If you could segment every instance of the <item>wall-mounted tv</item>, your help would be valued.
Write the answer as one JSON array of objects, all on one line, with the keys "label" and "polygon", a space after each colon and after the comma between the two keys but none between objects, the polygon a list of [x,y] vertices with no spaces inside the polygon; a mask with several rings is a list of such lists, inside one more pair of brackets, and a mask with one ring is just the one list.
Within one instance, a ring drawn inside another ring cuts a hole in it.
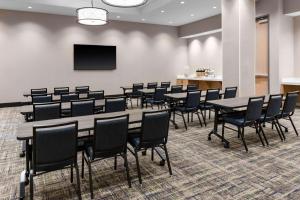
[{"label": "wall-mounted tv", "polygon": [[74,44],[74,70],[112,70],[116,69],[116,46],[91,45]]}]

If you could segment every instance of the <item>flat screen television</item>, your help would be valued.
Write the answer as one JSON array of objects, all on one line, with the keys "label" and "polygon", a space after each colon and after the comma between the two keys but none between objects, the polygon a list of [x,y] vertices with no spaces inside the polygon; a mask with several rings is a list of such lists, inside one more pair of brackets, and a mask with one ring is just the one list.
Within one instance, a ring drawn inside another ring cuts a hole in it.
[{"label": "flat screen television", "polygon": [[91,45],[74,44],[74,70],[112,70],[116,69],[116,46]]}]

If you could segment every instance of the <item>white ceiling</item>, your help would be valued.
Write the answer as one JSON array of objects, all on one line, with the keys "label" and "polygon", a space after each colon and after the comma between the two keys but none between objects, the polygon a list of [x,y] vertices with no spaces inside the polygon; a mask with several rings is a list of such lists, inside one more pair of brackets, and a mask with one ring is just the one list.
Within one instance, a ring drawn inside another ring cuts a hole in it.
[{"label": "white ceiling", "polygon": [[[158,24],[175,26],[179,26],[185,24],[216,15],[221,13],[221,0],[156,0],[151,0],[144,6],[133,8],[119,8],[113,7],[103,4],[101,0],[94,0],[94,6],[104,8],[109,11],[109,19],[112,20],[129,21],[134,22]],[[32,12],[37,12],[54,14],[75,16],[76,9],[80,7],[91,6],[91,0],[0,0],[0,9],[17,10]],[[180,3],[184,1],[184,5]]]}]

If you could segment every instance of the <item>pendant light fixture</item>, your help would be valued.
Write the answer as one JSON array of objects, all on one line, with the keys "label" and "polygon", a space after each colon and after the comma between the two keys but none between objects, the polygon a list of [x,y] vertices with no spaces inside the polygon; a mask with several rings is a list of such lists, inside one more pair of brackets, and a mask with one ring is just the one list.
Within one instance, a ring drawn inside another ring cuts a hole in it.
[{"label": "pendant light fixture", "polygon": [[91,7],[83,7],[76,10],[78,23],[85,25],[103,25],[107,24],[108,20],[108,11],[104,9],[100,8],[94,7],[94,3],[93,0],[91,0]]},{"label": "pendant light fixture", "polygon": [[102,0],[102,2],[110,6],[126,8],[135,7],[141,6],[147,3],[148,0]]}]

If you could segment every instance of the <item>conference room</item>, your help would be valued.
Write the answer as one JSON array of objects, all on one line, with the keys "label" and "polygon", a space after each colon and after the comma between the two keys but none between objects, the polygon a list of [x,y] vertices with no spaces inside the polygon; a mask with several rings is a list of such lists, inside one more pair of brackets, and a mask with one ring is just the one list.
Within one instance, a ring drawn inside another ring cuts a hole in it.
[{"label": "conference room", "polygon": [[300,0],[62,0],[58,1],[46,0],[0,0],[0,47],[1,51],[0,78],[1,97],[0,102],[0,199],[173,199],[230,199],[234,200],[255,199],[299,199],[300,141],[299,135],[300,121],[300,67]]}]

